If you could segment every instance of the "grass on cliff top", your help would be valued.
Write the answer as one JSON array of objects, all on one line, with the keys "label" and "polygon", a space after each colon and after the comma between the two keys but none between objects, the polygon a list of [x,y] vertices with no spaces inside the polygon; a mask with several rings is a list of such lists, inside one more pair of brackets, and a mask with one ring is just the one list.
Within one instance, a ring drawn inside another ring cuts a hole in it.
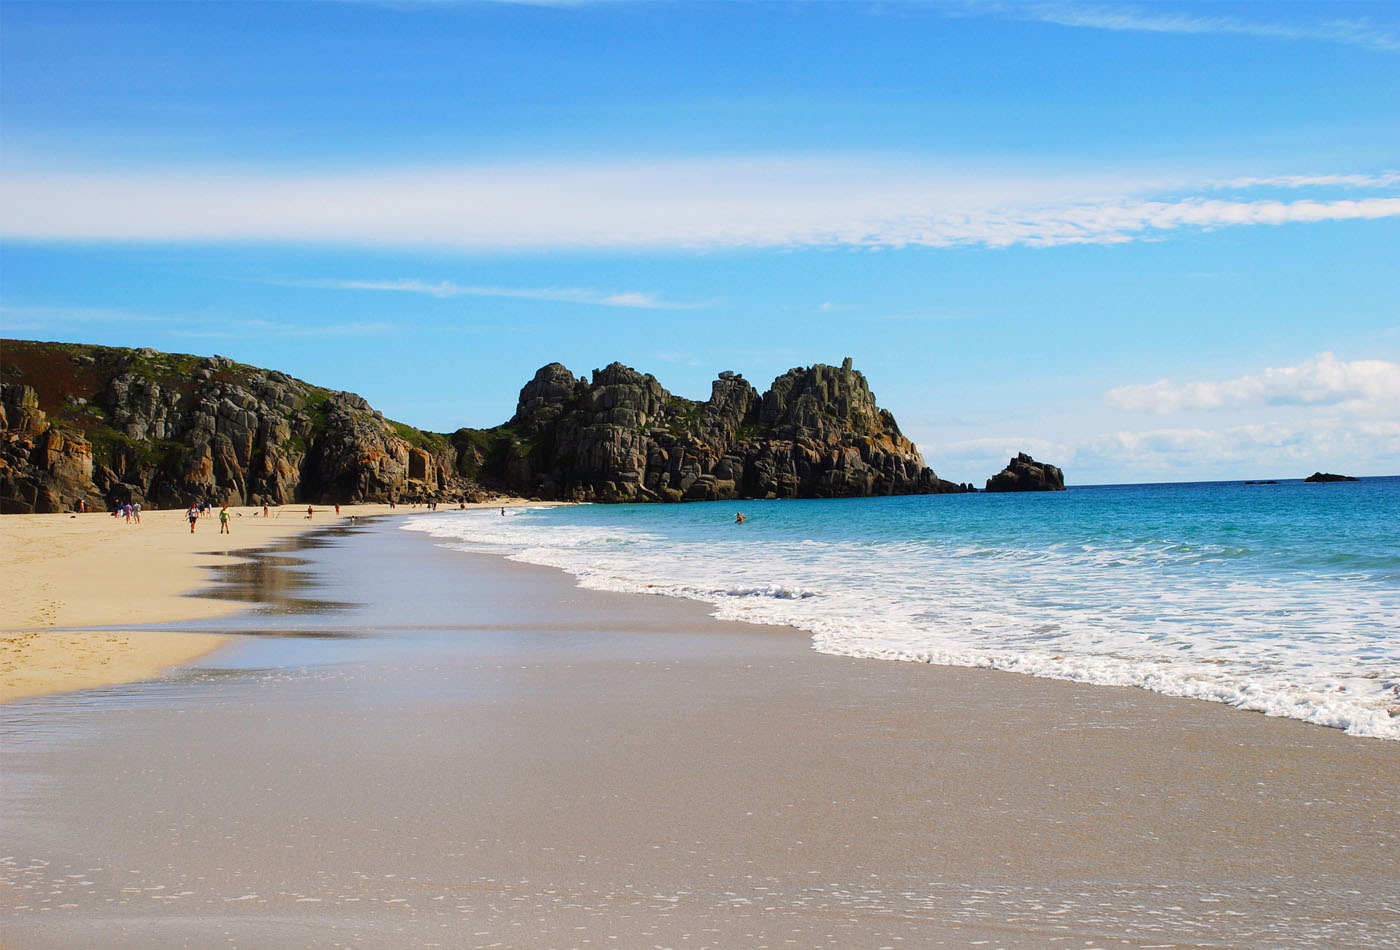
[{"label": "grass on cliff top", "polygon": [[[178,442],[131,439],[110,424],[102,398],[112,378],[127,372],[156,383],[164,392],[177,394],[182,403],[210,382],[230,383],[248,390],[267,371],[254,366],[188,354],[156,352],[141,353],[132,348],[0,339],[0,381],[31,386],[37,393],[40,408],[57,428],[80,433],[94,445],[95,461],[110,465],[119,452],[133,453],[143,461],[158,462],[172,459]],[[330,427],[326,404],[335,391],[287,377],[310,418],[313,438]],[[424,432],[402,423],[388,421],[395,433],[412,445],[433,452],[447,448],[451,442],[446,436]],[[303,454],[307,449],[307,441],[294,434],[283,447]],[[208,380],[199,378],[200,371],[209,370]]]},{"label": "grass on cliff top", "polygon": [[461,474],[471,478],[502,476],[508,456],[529,457],[538,447],[535,442],[522,436],[520,432],[508,423],[489,429],[462,428],[449,435],[450,442],[458,451],[458,469]]},{"label": "grass on cliff top", "polygon": [[664,409],[663,423],[668,432],[676,438],[693,433],[699,422],[704,403],[673,395]]},{"label": "grass on cliff top", "polygon": [[450,447],[451,443],[448,437],[444,435],[420,430],[406,424],[391,420],[386,420],[397,436],[415,447],[431,453],[436,453]]}]

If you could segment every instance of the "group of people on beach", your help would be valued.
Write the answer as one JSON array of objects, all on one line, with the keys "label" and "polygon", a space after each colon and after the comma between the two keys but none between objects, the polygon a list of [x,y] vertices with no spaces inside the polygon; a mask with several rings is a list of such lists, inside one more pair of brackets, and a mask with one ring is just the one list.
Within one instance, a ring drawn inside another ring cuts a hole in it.
[{"label": "group of people on beach", "polygon": [[[197,522],[203,515],[213,510],[213,505],[208,502],[191,503],[186,516],[190,526],[190,533],[194,535]],[[230,525],[231,517],[228,504],[223,504],[219,512],[220,534],[231,534]],[[266,515],[266,506],[264,506],[264,515]]]},{"label": "group of people on beach", "polygon": [[[207,500],[201,500],[191,503],[186,514],[191,534],[195,533],[197,523],[205,515],[215,510],[216,506]],[[135,523],[139,525],[142,507],[139,503],[131,502],[114,505],[112,517],[124,518],[127,524]],[[218,514],[221,534],[230,534],[231,515],[228,504],[224,504],[218,508]],[[437,510],[439,501],[431,499],[413,501],[411,506],[416,508],[420,504],[429,510]],[[269,507],[265,502],[261,507],[261,517],[266,518],[270,516]],[[314,506],[307,505],[305,517],[309,520],[314,517]],[[333,507],[338,516],[341,512],[341,506],[337,502]],[[76,510],[83,511],[84,507],[81,501],[75,504]],[[395,507],[395,500],[390,498],[388,504],[391,509]],[[737,516],[737,521],[741,522],[746,519],[742,514]],[[460,508],[465,509],[466,503],[464,499],[459,504]],[[502,515],[507,514],[504,506],[501,510]],[[254,517],[259,514],[255,510]]]}]

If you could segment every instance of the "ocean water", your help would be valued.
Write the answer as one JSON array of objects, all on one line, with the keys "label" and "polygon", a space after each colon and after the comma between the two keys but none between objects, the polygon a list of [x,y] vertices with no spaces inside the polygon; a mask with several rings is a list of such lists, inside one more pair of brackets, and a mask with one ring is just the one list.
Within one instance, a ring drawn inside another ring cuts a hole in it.
[{"label": "ocean water", "polygon": [[444,545],[563,569],[586,587],[684,597],[709,602],[722,619],[791,625],[811,633],[814,648],[830,654],[982,667],[1091,683],[1139,687],[1339,728],[1353,735],[1400,739],[1400,676],[1400,478],[1372,478],[1353,483],[1254,485],[1215,483],[1080,487],[1053,493],[540,508],[436,513],[413,518],[406,528],[426,532]]}]

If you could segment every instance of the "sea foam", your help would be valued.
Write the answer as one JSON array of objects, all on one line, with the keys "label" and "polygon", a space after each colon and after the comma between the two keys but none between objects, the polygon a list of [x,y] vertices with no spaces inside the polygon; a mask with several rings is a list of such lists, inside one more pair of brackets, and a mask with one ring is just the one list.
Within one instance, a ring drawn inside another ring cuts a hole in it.
[{"label": "sea foam", "polygon": [[669,595],[708,602],[723,619],[792,626],[810,632],[815,649],[831,654],[988,668],[1095,684],[1138,687],[1343,729],[1351,735],[1400,739],[1400,648],[1396,635],[1400,569],[1382,555],[1368,568],[1326,549],[1303,559],[1290,545],[1269,543],[1268,530],[1173,530],[1173,525],[1103,513],[1104,499],[1085,492],[1093,519],[1064,518],[1072,499],[1043,500],[1058,516],[1032,530],[1017,523],[1037,503],[976,497],[814,502],[745,503],[749,523],[732,525],[731,505],[643,506],[516,509],[510,517],[448,511],[415,518],[404,527],[425,532],[449,546],[559,568],[593,589]]}]

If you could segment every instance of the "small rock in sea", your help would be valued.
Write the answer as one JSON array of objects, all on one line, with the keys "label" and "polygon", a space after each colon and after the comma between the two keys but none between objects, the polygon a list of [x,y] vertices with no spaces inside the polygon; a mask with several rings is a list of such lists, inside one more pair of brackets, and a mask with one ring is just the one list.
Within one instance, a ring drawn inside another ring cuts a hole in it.
[{"label": "small rock in sea", "polygon": [[1018,453],[1001,472],[986,481],[985,492],[1061,491],[1065,490],[1063,472],[1056,466],[1035,461],[1032,457],[1024,453]]}]

